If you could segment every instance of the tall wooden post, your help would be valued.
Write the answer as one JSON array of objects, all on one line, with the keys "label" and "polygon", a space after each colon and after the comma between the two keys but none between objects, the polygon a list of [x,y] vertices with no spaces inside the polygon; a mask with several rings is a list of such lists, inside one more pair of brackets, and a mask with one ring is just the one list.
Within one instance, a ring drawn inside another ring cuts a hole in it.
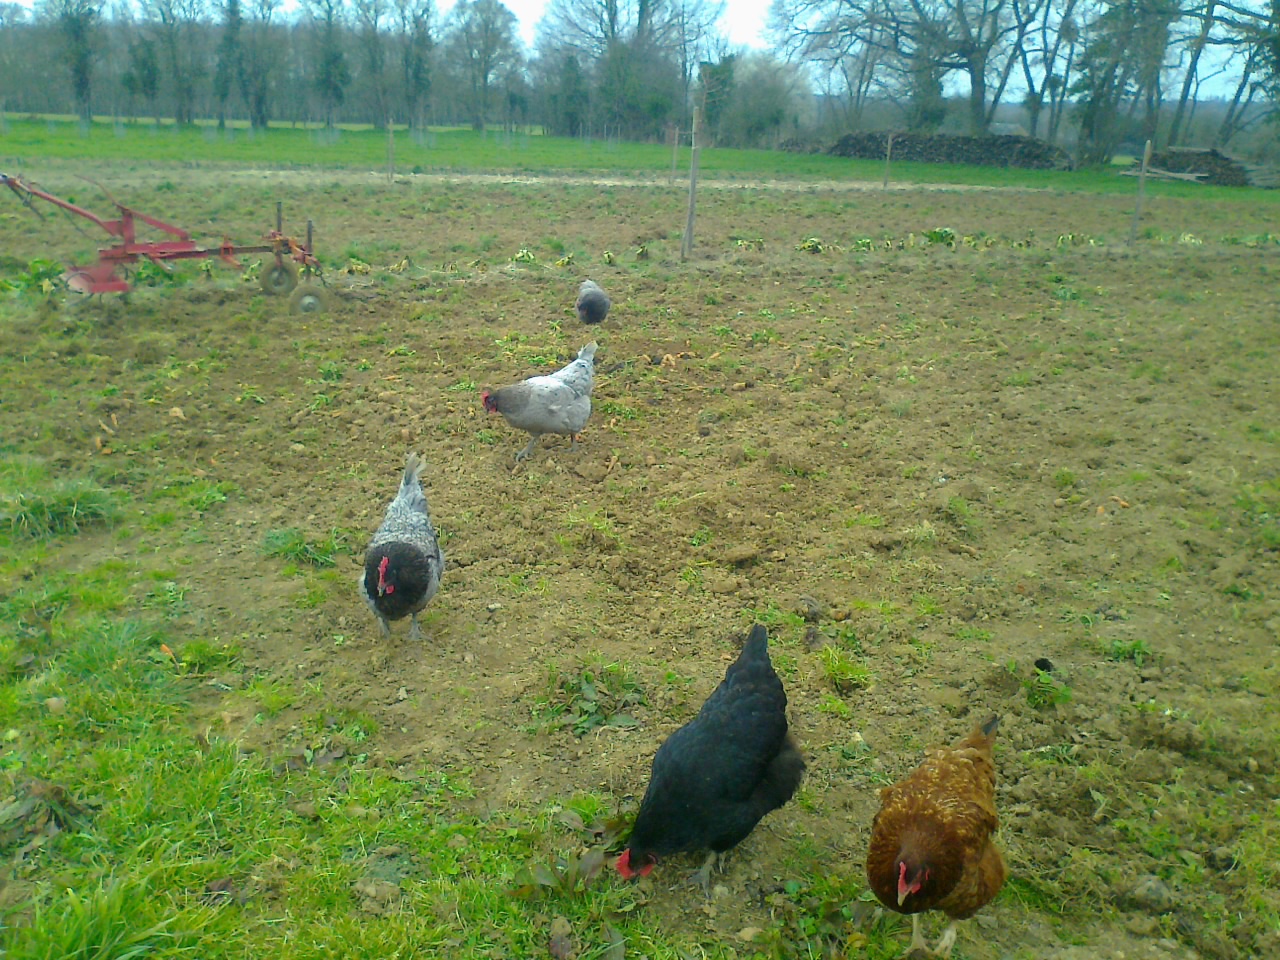
[{"label": "tall wooden post", "polygon": [[679,124],[672,124],[669,128],[669,133],[672,144],[672,157],[671,168],[668,181],[670,186],[673,184],[677,172],[678,154],[680,139],[680,129]]},{"label": "tall wooden post", "polygon": [[387,125],[388,136],[387,147],[387,171],[388,183],[394,182],[394,172],[395,168],[394,159],[394,132],[393,119],[388,116]]},{"label": "tall wooden post", "polygon": [[703,120],[703,106],[695,106],[691,136],[692,154],[691,158],[688,209],[686,227],[682,238],[681,259],[686,260],[692,252],[694,240],[694,231],[696,207],[696,189],[698,176],[700,147],[700,137]]},{"label": "tall wooden post", "polygon": [[1140,217],[1145,194],[1145,183],[1152,153],[1152,141],[1147,139],[1144,149],[1141,167],[1139,173],[1137,193],[1129,243],[1132,247],[1136,242]]},{"label": "tall wooden post", "polygon": [[890,167],[894,135],[891,131],[887,136],[886,153],[886,161],[882,185],[882,189],[887,189],[890,175]]}]

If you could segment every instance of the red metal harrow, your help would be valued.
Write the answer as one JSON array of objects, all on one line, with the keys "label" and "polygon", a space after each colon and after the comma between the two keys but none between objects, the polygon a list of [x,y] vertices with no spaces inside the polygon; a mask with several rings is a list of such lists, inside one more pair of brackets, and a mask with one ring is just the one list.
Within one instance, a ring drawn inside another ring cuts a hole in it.
[{"label": "red metal harrow", "polygon": [[[70,289],[87,294],[126,292],[131,288],[123,268],[144,258],[166,269],[165,260],[206,259],[216,256],[237,269],[243,268],[235,257],[242,254],[271,253],[275,262],[261,272],[260,280],[263,290],[272,295],[287,295],[297,286],[299,269],[311,276],[319,277],[321,268],[312,251],[313,223],[308,219],[305,244],[283,233],[282,203],[277,202],[276,229],[263,236],[266,242],[252,245],[235,245],[226,237],[217,248],[197,246],[187,231],[157,218],[146,215],[119,202],[104,188],[96,184],[118,209],[117,219],[105,219],[79,206],[40,189],[21,178],[0,173],[0,185],[6,186],[16,194],[24,205],[40,216],[31,199],[38,198],[94,223],[121,242],[99,249],[97,262],[86,266],[69,265],[65,279]],[[315,285],[306,285],[294,299],[294,305],[301,313],[323,309],[323,297]],[[161,241],[137,240],[135,220],[175,238]]]}]

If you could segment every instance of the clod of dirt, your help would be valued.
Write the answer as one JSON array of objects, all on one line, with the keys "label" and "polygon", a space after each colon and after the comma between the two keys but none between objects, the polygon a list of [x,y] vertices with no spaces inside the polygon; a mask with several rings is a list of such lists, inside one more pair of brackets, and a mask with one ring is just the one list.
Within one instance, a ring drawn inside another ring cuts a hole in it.
[{"label": "clod of dirt", "polygon": [[821,602],[810,596],[801,596],[794,611],[808,623],[814,624],[819,622],[825,615],[825,607]]},{"label": "clod of dirt", "polygon": [[557,960],[568,960],[575,955],[572,939],[572,929],[570,923],[563,916],[557,916],[552,920],[549,930],[549,953]]},{"label": "clod of dirt", "polygon": [[362,878],[355,881],[352,886],[353,891],[362,898],[360,907],[363,912],[381,915],[388,913],[397,904],[401,897],[401,892],[398,884],[379,879]]},{"label": "clod of dirt", "polygon": [[1219,846],[1210,851],[1205,858],[1207,865],[1211,868],[1222,872],[1226,872],[1236,867],[1237,861],[1234,853],[1229,847]]},{"label": "clod of dirt", "polygon": [[1151,914],[1165,914],[1174,908],[1174,896],[1172,891],[1164,881],[1153,875],[1142,875],[1135,883],[1129,892],[1128,899],[1134,906]]},{"label": "clod of dirt", "polygon": [[739,544],[728,548],[723,555],[724,562],[731,565],[744,565],[754,561],[758,558],[760,551],[758,547],[747,544]]}]

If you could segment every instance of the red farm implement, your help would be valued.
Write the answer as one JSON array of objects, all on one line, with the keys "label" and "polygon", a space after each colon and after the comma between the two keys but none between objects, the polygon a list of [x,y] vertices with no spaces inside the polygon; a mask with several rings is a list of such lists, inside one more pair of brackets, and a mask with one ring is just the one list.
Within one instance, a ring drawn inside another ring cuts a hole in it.
[{"label": "red farm implement", "polygon": [[[30,210],[41,216],[32,201],[40,199],[99,226],[119,242],[99,249],[97,262],[86,266],[68,266],[65,279],[69,288],[82,294],[126,293],[131,289],[127,274],[129,266],[145,259],[167,270],[166,260],[207,259],[217,257],[236,269],[242,268],[236,256],[257,253],[271,254],[274,260],[262,268],[259,279],[263,290],[271,295],[282,296],[292,293],[291,303],[295,312],[317,312],[324,309],[325,299],[320,284],[308,283],[298,286],[299,272],[310,278],[320,278],[320,264],[313,255],[312,239],[313,225],[308,220],[305,244],[283,233],[282,205],[277,202],[276,229],[266,234],[263,243],[238,246],[225,237],[218,247],[204,247],[197,244],[188,231],[125,206],[99,186],[115,206],[119,214],[116,219],[105,219],[77,205],[46,192],[20,178],[0,173],[0,184],[11,189]],[[168,235],[171,239],[149,241],[137,239],[138,222]]]}]

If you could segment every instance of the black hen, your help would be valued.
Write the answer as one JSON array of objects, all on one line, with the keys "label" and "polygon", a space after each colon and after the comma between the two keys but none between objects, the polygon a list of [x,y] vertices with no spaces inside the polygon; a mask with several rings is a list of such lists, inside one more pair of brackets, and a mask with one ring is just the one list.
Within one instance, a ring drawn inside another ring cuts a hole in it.
[{"label": "black hen", "polygon": [[786,803],[798,788],[806,764],[788,731],[785,692],[768,656],[766,628],[754,625],[739,657],[693,719],[673,733],[659,748],[653,760],[650,780],[626,851],[618,859],[617,868],[624,878],[649,874],[659,856],[708,849],[709,855],[695,877],[707,891],[713,862],[745,838],[765,815]]},{"label": "black hen", "polygon": [[364,573],[361,582],[362,594],[378,619],[384,636],[390,635],[389,621],[412,617],[411,639],[419,639],[421,634],[417,616],[439,589],[444,563],[444,556],[437,539],[420,481],[421,462],[415,453],[409,453],[399,491],[387,509],[383,521],[366,549]]}]

